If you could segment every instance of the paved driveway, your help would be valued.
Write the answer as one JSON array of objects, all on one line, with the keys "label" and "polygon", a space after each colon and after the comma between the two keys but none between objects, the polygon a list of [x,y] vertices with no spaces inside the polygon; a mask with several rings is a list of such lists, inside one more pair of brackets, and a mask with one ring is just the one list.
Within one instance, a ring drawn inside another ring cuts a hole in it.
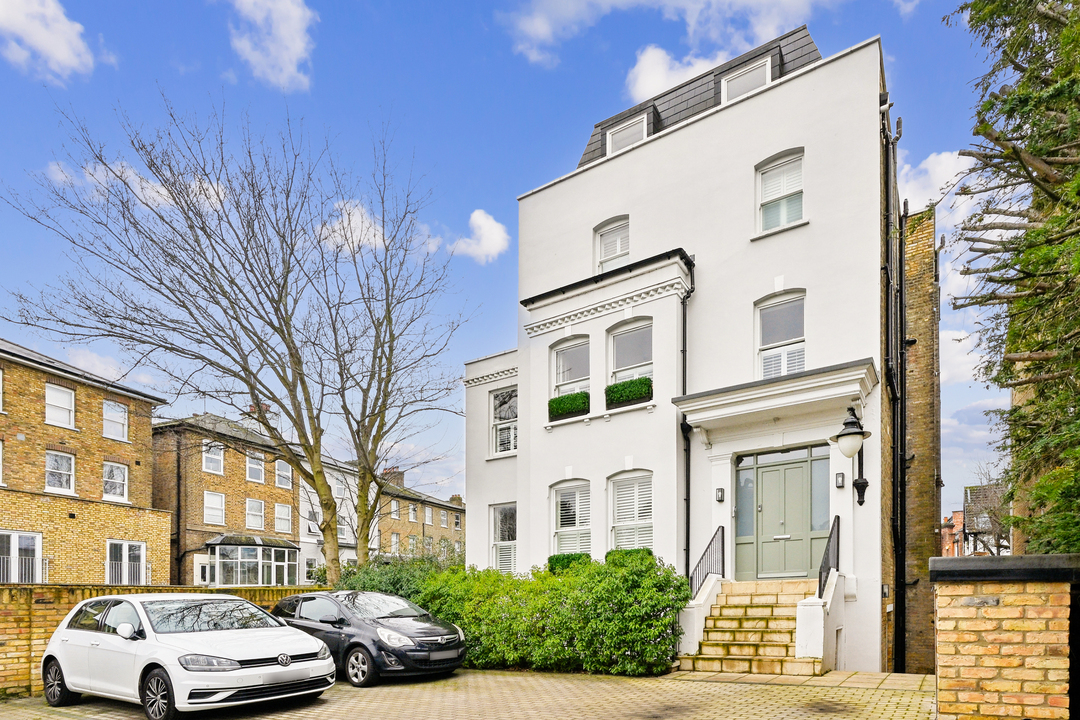
[{"label": "paved driveway", "polygon": [[[250,720],[288,717],[297,720],[339,720],[351,718],[378,720],[436,720],[509,719],[564,720],[583,718],[627,718],[632,719],[677,718],[745,720],[787,720],[830,717],[873,720],[928,720],[932,717],[933,677],[838,673],[810,679],[762,676],[747,678],[707,673],[678,673],[661,678],[635,679],[617,677],[516,672],[460,670],[451,677],[436,680],[394,681],[368,689],[356,689],[341,681],[316,701],[265,704],[191,714],[192,720]],[[144,720],[140,706],[87,697],[80,705],[51,710],[40,697],[0,703],[0,720]]]}]

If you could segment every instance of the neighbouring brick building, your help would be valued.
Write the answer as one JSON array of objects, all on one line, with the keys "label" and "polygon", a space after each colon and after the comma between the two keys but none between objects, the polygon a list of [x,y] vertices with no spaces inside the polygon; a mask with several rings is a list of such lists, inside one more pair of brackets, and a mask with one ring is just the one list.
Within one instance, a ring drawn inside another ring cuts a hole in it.
[{"label": "neighbouring brick building", "polygon": [[119,585],[167,584],[169,580],[169,514],[152,508],[151,410],[164,400],[116,383],[5,340],[0,340],[0,583],[89,583]]},{"label": "neighbouring brick building", "polygon": [[941,557],[957,557],[965,555],[964,530],[964,511],[953,511],[951,515],[943,517],[941,528]]},{"label": "neighbouring brick building", "polygon": [[460,495],[453,495],[446,501],[404,486],[405,473],[394,467],[383,473],[389,484],[383,491],[375,543],[382,555],[406,555],[433,554],[445,557],[451,553],[460,553],[464,551],[465,541],[465,506]]},{"label": "neighbouring brick building", "polygon": [[233,421],[209,413],[157,424],[153,428],[154,460],[153,505],[171,513],[171,579],[177,585],[205,584],[219,586],[295,585],[298,581],[298,485],[289,466],[274,457],[274,449],[263,436]]}]

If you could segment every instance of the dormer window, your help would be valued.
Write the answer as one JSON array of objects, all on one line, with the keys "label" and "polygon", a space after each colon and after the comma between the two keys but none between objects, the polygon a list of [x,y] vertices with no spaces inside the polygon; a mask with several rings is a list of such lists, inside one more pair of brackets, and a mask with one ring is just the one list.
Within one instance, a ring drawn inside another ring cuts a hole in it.
[{"label": "dormer window", "polygon": [[597,234],[598,244],[599,268],[600,272],[605,272],[626,264],[629,260],[630,243],[629,222],[622,220],[601,229]]},{"label": "dormer window", "polygon": [[608,150],[607,155],[611,156],[645,139],[646,133],[646,117],[642,115],[609,131],[607,139]]},{"label": "dormer window", "polygon": [[768,57],[762,61],[749,67],[733,73],[723,78],[721,82],[722,103],[727,103],[767,84],[771,76],[771,63]]}]

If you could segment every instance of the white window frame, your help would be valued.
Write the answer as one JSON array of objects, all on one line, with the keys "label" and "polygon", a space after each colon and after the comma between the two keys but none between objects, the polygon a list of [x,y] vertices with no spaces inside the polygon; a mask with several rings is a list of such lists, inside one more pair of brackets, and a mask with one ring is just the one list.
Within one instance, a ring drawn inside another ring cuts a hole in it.
[{"label": "white window frame", "polygon": [[417,507],[416,503],[409,503],[409,522],[418,522]]},{"label": "white window frame", "polygon": [[[223,444],[206,439],[202,440],[202,471],[218,475],[224,475],[224,464],[225,448]],[[216,470],[208,466],[207,460],[217,460],[220,467]],[[215,455],[213,451],[219,453]]]},{"label": "white window frame", "polygon": [[[556,397],[579,392],[589,392],[592,368],[591,357],[590,338],[578,338],[571,342],[554,346],[551,351],[551,362],[553,382],[553,390],[552,397]],[[581,378],[559,382],[558,377],[558,353],[584,345],[590,354],[589,370],[585,376]]]},{"label": "white window frame", "polygon": [[[804,293],[791,293],[758,304],[755,309],[755,318],[757,347],[756,358],[756,369],[757,379],[774,379],[805,370],[807,366],[805,351],[806,329],[806,306]],[[766,345],[762,345],[762,325],[761,314],[762,310],[800,301],[803,305],[803,336]],[[766,375],[764,366],[765,358],[779,354],[781,361],[781,369],[779,374]],[[801,351],[802,368],[791,370],[792,351]]]},{"label": "white window frame", "polygon": [[[653,478],[652,473],[639,473],[620,477],[611,481],[610,486],[611,545],[611,549],[629,549],[645,547],[652,549],[655,539],[654,525],[655,505]],[[632,486],[634,495],[634,517],[631,519],[619,517],[618,499],[620,490]],[[643,485],[648,487],[648,517],[642,517]],[[634,541],[628,544],[619,541],[620,532],[633,531],[635,536]],[[648,535],[648,544],[640,542],[642,535]]]},{"label": "white window frame", "polygon": [[[603,224],[596,229],[594,242],[596,249],[597,271],[601,273],[616,269],[627,264],[632,246],[630,230],[630,220],[627,216]],[[626,230],[625,247],[618,247],[615,254],[604,258],[603,237],[611,233],[624,229]]]},{"label": "white window frame", "polygon": [[[766,56],[763,60],[756,62],[751,65],[741,68],[728,74],[721,79],[721,105],[726,104],[733,100],[738,99],[767,87],[772,83],[771,62],[771,56]],[[757,70],[763,66],[765,67],[765,81],[764,85],[737,96],[736,98],[729,98],[728,91],[728,82],[733,79],[737,78]]]},{"label": "white window frame", "polygon": [[[109,539],[106,542],[105,565],[105,584],[117,586],[149,585],[147,551],[146,542]],[[114,577],[111,572],[109,556],[110,545],[121,545],[123,559],[120,563],[119,574],[119,582],[110,582]],[[127,561],[131,545],[141,548],[140,556],[141,560],[137,569],[129,567],[133,564]]]},{"label": "white window frame", "polygon": [[[492,548],[491,567],[507,573],[516,573],[516,539],[517,533],[516,510],[516,503],[504,503],[490,506],[491,511],[489,526],[491,528]],[[499,510],[511,506],[515,507],[515,540],[503,541],[498,540],[498,529],[497,525]]]},{"label": "white window frame", "polygon": [[7,485],[4,481],[3,469],[4,449],[4,440],[0,438],[0,487],[4,487]]},{"label": "white window frame", "polygon": [[[552,547],[551,554],[560,554],[564,552],[582,552],[591,553],[592,547],[592,520],[593,516],[591,487],[589,482],[581,480],[576,480],[552,487]],[[575,492],[575,524],[571,526],[561,527],[560,495],[566,492]],[[560,549],[560,536],[573,536],[575,549]],[[584,495],[588,500],[587,512],[583,513],[581,500]],[[583,514],[587,516],[583,519]]]},{"label": "white window frame", "polygon": [[391,499],[390,504],[390,517],[393,519],[400,519],[400,504],[399,500]]},{"label": "white window frame", "polygon": [[440,510],[440,519],[441,527],[446,528],[448,527],[448,510]]},{"label": "white window frame", "polygon": [[348,540],[349,537],[347,521],[343,521],[343,519],[340,515],[336,518],[337,528],[337,536],[339,540]]},{"label": "white window frame", "polygon": [[288,534],[292,534],[292,506],[288,504],[275,503],[275,532]]},{"label": "white window frame", "polygon": [[[74,454],[48,450],[46,452],[46,474],[44,491],[50,493],[74,496],[76,495],[75,481],[76,477],[76,457]],[[70,471],[66,472],[58,471],[54,469],[50,470],[48,466],[48,458],[53,455],[70,459]],[[50,486],[48,483],[48,476],[50,472],[57,473],[69,476],[68,487],[62,487]]]},{"label": "white window frame", "polygon": [[[128,442],[129,428],[129,408],[125,404],[110,400],[104,400],[102,408],[102,435],[107,438],[124,442]],[[118,435],[111,435],[107,431],[110,422],[118,424],[122,424],[122,433]],[[111,406],[118,415],[122,415],[122,423],[118,420],[109,420],[107,414]]]},{"label": "white window frame", "polygon": [[[211,491],[204,491],[203,512],[203,524],[208,525],[225,525],[226,509],[225,494]],[[220,508],[213,506],[207,502],[212,498],[220,498]],[[209,511],[217,511],[220,509],[220,521],[215,521]]]},{"label": "white window frame", "polygon": [[[491,456],[503,456],[516,455],[518,448],[518,415],[509,420],[496,420],[495,415],[495,398],[497,394],[511,392],[517,393],[519,389],[515,386],[490,391],[489,396],[489,413],[491,420],[492,431],[491,436]],[[500,436],[501,432],[506,432],[510,441],[510,447],[506,450],[500,450]]]},{"label": "white window frame", "polygon": [[321,509],[314,506],[311,506],[308,515],[304,520],[306,533],[314,535],[321,536],[322,532],[320,527],[322,519],[321,518]]},{"label": "white window frame", "polygon": [[292,485],[292,467],[285,461],[279,459],[275,461],[275,483],[276,487],[291,489]]},{"label": "white window frame", "polygon": [[[610,157],[626,151],[634,147],[648,138],[648,123],[647,112],[625,121],[607,131],[606,136],[606,156]],[[612,135],[617,133],[630,127],[637,123],[641,123],[641,138],[627,146],[618,150],[612,151]]]},{"label": "white window frame", "polygon": [[[261,530],[265,530],[265,501],[252,498],[246,498],[245,509],[245,527],[248,529]],[[252,522],[252,517],[257,517],[257,525]]]},{"label": "white window frame", "polygon": [[[102,494],[104,500],[123,502],[128,502],[129,477],[130,474],[128,466],[120,463],[110,462],[103,462],[102,473],[103,477]],[[117,481],[105,477],[106,470],[110,468],[121,468],[123,476],[123,495],[110,494],[106,491],[107,483]]]},{"label": "white window frame", "polygon": [[396,532],[392,532],[390,538],[390,554],[396,555],[400,553],[400,534]]},{"label": "white window frame", "polygon": [[615,367],[616,356],[615,343],[618,336],[643,329],[647,327],[651,328],[653,324],[651,318],[635,322],[620,325],[609,332],[608,349],[609,362],[611,366],[609,376],[611,385],[612,384],[642,377],[653,377],[653,350],[652,343],[650,343],[650,361],[620,368]]},{"label": "white window frame", "polygon": [[[70,429],[75,429],[76,397],[76,391],[53,383],[46,382],[45,387],[45,424]],[[48,419],[50,407],[64,411],[68,414],[69,422],[65,423],[52,421]],[[54,403],[49,401],[50,390],[55,393],[60,393],[66,395],[70,400],[70,407]]]},{"label": "white window frame", "polygon": [[454,523],[455,521],[454,530],[461,530],[461,513],[454,513]]},{"label": "white window frame", "polygon": [[[248,451],[246,454],[246,479],[250,482],[265,484],[265,457],[262,452],[254,451]],[[253,477],[253,471],[256,471],[256,477]]]},{"label": "white window frame", "polygon": [[[12,555],[0,556],[0,583],[29,583],[34,584],[48,582],[48,565],[42,558],[43,535],[38,532],[26,532],[14,530],[0,529],[0,534],[9,536],[9,545]],[[22,558],[19,553],[19,537],[32,537],[34,541],[34,556]]]},{"label": "white window frame", "polygon": [[434,525],[433,518],[433,508],[430,506],[424,506],[424,525]]},{"label": "white window frame", "polygon": [[0,365],[0,414],[5,414],[3,409],[4,401],[4,368]]},{"label": "white window frame", "polygon": [[[804,153],[800,151],[787,154],[757,169],[755,176],[755,195],[757,200],[756,221],[757,233],[774,233],[790,227],[804,223],[807,216],[805,202],[805,174]],[[800,180],[798,189],[788,191],[766,200],[764,196],[764,174],[795,163],[800,163]],[[788,220],[775,227],[765,230],[764,225],[764,211],[766,205],[783,201],[796,195],[803,196],[800,203],[801,211],[799,219]]]},{"label": "white window frame", "polygon": [[335,499],[343,499],[345,496],[345,479],[338,475],[333,475],[333,481],[332,494]]}]

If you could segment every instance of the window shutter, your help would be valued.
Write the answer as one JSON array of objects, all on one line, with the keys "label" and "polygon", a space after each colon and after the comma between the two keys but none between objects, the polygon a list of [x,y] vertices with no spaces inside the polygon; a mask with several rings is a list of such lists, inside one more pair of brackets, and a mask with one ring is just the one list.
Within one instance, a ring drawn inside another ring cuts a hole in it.
[{"label": "window shutter", "polygon": [[496,564],[499,571],[506,573],[511,573],[515,571],[516,567],[516,543],[508,543],[504,544],[500,544],[496,546]]},{"label": "window shutter", "polygon": [[805,354],[804,347],[800,346],[787,352],[787,374],[804,371],[804,362]]},{"label": "window shutter", "polygon": [[616,228],[610,229],[600,234],[601,250],[601,260],[606,260],[617,255],[629,252],[630,247],[629,226],[627,223]]},{"label": "window shutter", "polygon": [[637,520],[652,520],[652,488],[651,479],[646,480],[642,480],[637,483],[638,498],[637,505]]},{"label": "window shutter", "polygon": [[767,202],[784,194],[784,168],[780,167],[764,172],[761,177],[762,187],[762,201]]},{"label": "window shutter", "polygon": [[763,379],[768,379],[778,377],[782,374],[782,355],[779,351],[774,353],[766,354],[762,355],[762,375]]},{"label": "window shutter", "polygon": [[636,518],[635,497],[635,484],[629,483],[624,483],[616,486],[615,497],[615,524],[635,522]]}]

